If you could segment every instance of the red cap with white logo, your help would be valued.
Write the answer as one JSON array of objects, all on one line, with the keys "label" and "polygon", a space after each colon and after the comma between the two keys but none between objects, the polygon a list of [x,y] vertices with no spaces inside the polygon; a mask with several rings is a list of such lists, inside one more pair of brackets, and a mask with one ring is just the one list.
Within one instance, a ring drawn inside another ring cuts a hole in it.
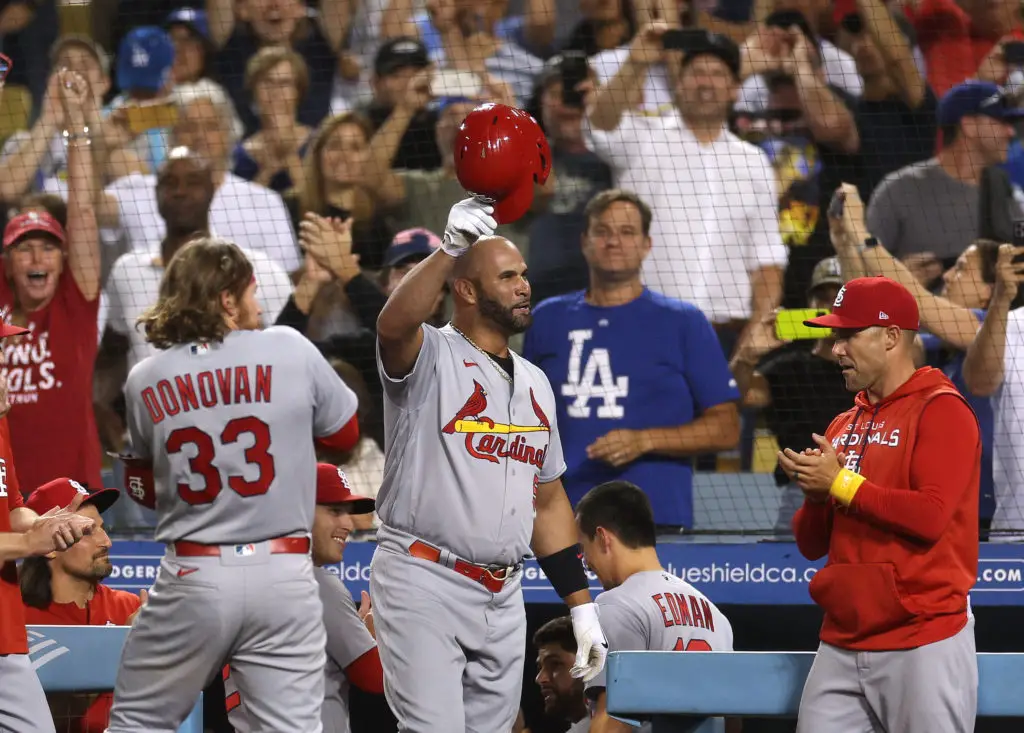
[{"label": "red cap with white logo", "polygon": [[356,514],[372,513],[375,509],[375,499],[359,495],[354,492],[348,478],[342,469],[333,465],[325,463],[317,463],[316,503],[324,505],[352,504],[351,513]]},{"label": "red cap with white logo", "polygon": [[82,505],[93,504],[101,514],[118,500],[120,493],[117,489],[107,488],[91,491],[72,479],[62,477],[53,480],[35,489],[29,496],[25,503],[28,508],[41,515],[55,508],[62,508],[69,505],[78,493],[85,497]]},{"label": "red cap with white logo", "polygon": [[829,314],[804,321],[807,326],[838,329],[862,329],[876,326],[883,327],[895,326],[905,330],[919,331],[920,327],[919,309],[915,298],[904,286],[893,280],[883,277],[866,277],[849,280],[839,292]]}]

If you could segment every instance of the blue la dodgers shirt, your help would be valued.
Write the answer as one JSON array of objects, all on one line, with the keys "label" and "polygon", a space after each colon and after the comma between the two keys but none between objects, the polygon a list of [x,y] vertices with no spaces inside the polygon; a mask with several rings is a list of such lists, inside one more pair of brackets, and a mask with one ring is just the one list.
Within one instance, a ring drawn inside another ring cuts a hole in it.
[{"label": "blue la dodgers shirt", "polygon": [[690,423],[711,407],[741,398],[713,328],[697,306],[645,289],[637,299],[621,306],[599,307],[588,304],[583,291],[548,299],[535,307],[533,325],[525,335],[524,356],[545,371],[556,398],[558,422],[567,468],[562,480],[573,506],[592,487],[609,480],[627,480],[641,487],[649,497],[657,524],[692,527],[693,515],[691,459],[646,455],[619,469],[587,457],[586,447],[611,430],[673,427]]}]

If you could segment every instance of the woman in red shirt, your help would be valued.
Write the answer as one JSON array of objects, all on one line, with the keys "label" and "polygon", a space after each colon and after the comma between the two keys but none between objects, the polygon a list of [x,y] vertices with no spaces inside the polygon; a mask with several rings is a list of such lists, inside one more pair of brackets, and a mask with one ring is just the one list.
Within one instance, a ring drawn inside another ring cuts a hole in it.
[{"label": "woman in red shirt", "polygon": [[978,510],[981,457],[980,428],[971,407],[940,370],[914,367],[914,341],[919,325],[918,303],[903,286],[882,276],[852,279],[840,290],[830,314],[805,322],[809,325],[834,329],[834,349],[848,389],[857,392],[854,408],[835,418],[814,450],[779,452],[779,463],[806,496],[792,523],[797,546],[807,559],[829,558],[810,583],[809,593],[824,612],[821,642],[801,699],[797,733],[838,733],[871,729],[877,719],[885,730],[907,733],[968,733],[974,730],[978,677],[973,618],[968,597],[978,569]]},{"label": "woman in red shirt", "polygon": [[97,324],[100,288],[100,246],[95,210],[94,172],[84,105],[95,103],[83,78],[67,71],[60,86],[68,149],[68,200],[67,231],[49,212],[35,210],[23,212],[9,221],[2,236],[3,254],[0,266],[0,318],[29,329],[24,336],[8,339],[4,345],[5,371],[12,408],[10,418],[13,449],[23,486],[31,488],[66,475],[94,487],[100,487],[101,451],[93,412],[92,375],[98,344]]}]

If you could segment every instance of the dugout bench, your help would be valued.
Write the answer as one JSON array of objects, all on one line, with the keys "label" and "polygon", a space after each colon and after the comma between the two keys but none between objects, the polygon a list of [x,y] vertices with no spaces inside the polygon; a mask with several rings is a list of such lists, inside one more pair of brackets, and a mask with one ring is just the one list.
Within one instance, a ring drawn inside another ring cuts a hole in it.
[{"label": "dugout bench", "polygon": [[[653,733],[716,733],[723,730],[721,720],[707,720],[711,716],[796,718],[803,686],[814,658],[814,652],[641,652],[614,652],[608,657],[607,682],[607,708],[610,715],[636,725],[641,721],[651,721]],[[1024,717],[1024,697],[1021,693],[1021,681],[1024,677],[1024,653],[979,653],[978,717]]]},{"label": "dugout bench", "polygon": [[[129,629],[122,626],[28,626],[29,657],[45,691],[50,692],[97,692],[110,691],[114,687],[122,649]],[[198,703],[181,727],[178,733],[203,733],[202,714],[202,695]],[[57,721],[58,731],[61,724]]]}]

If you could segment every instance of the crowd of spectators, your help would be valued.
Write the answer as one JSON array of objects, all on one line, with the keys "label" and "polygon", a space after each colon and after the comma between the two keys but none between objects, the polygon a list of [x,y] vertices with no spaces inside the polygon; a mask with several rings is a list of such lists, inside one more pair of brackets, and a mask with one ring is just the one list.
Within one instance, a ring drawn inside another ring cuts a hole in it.
[{"label": "crowd of spectators", "polygon": [[[128,370],[152,352],[134,322],[154,299],[166,262],[197,232],[236,241],[255,265],[265,324],[291,325],[316,343],[359,396],[364,442],[344,463],[360,492],[374,496],[384,467],[380,388],[374,365],[375,318],[403,274],[437,247],[449,207],[466,195],[454,173],[453,144],[462,117],[480,102],[500,102],[531,110],[550,139],[554,172],[523,219],[498,228],[527,255],[533,292],[538,323],[520,346],[546,370],[557,395],[573,490],[616,475],[634,479],[651,493],[660,525],[693,530],[693,471],[775,471],[781,506],[774,532],[785,534],[796,495],[759,447],[766,441],[798,449],[848,402],[827,340],[780,342],[773,324],[778,308],[828,308],[845,279],[883,273],[915,288],[928,333],[922,335],[921,361],[945,369],[971,398],[987,437],[982,512],[1001,529],[1024,529],[1024,505],[1014,488],[1024,468],[1024,427],[1015,408],[1020,382],[1015,270],[991,234],[984,236],[986,170],[1005,171],[1007,217],[1019,214],[1024,158],[1016,127],[1016,95],[1024,90],[1021,9],[1017,0],[516,0],[193,0],[92,0],[90,28],[69,28],[63,4],[54,0],[8,0],[0,4],[0,49],[15,61],[4,99],[27,98],[27,113],[2,145],[0,191],[7,223],[0,301],[3,315],[31,329],[4,349],[15,457],[25,490],[64,475],[95,487],[125,443],[121,389]],[[603,298],[628,327],[597,336],[572,329],[577,310]],[[111,529],[146,534],[152,517],[122,501],[107,519]],[[852,191],[844,228],[830,230],[826,205],[842,182]],[[79,99],[60,92],[61,73],[77,74],[88,91]],[[588,77],[566,89],[563,74],[582,55],[588,60]],[[447,322],[443,299],[434,322]]]},{"label": "crowd of spectators", "polygon": [[[497,229],[522,249],[530,269],[535,321],[516,347],[546,371],[559,402],[558,420],[569,469],[563,480],[573,501],[598,482],[621,477],[645,487],[663,532],[701,530],[693,488],[702,476],[738,471],[761,473],[775,498],[763,533],[786,536],[801,495],[775,463],[775,445],[801,450],[851,403],[827,337],[784,340],[775,328],[778,309],[828,309],[851,277],[885,274],[909,287],[921,307],[919,363],[941,368],[967,396],[982,425],[981,521],[994,541],[1024,530],[1024,334],[1022,237],[1011,224],[1024,213],[1024,112],[1024,27],[1020,0],[261,0],[91,0],[0,0],[0,51],[14,59],[0,108],[3,240],[0,316],[30,330],[6,341],[3,356],[15,463],[25,495],[64,476],[97,489],[119,473],[114,455],[126,448],[122,390],[129,369],[152,353],[135,320],[155,300],[166,262],[197,233],[236,241],[254,265],[265,325],[290,325],[314,342],[360,399],[361,444],[338,458],[358,494],[375,496],[385,470],[381,389],[374,361],[376,320],[389,294],[415,265],[437,249],[450,207],[467,195],[456,178],[453,150],[459,124],[475,105],[493,101],[529,109],[549,137],[553,171],[525,218]],[[586,729],[581,686],[567,676],[576,646],[564,618],[536,632],[538,683],[551,718]],[[103,516],[112,537],[152,538],[153,514],[130,501],[118,501]],[[720,531],[761,499],[727,492],[720,501]],[[59,566],[52,570],[60,596],[71,598],[64,579],[85,571]],[[833,193],[845,186],[843,219],[826,215]],[[587,59],[587,78],[563,81],[581,56]],[[430,322],[446,324],[449,308],[442,297]],[[378,520],[364,514],[357,527],[371,533]],[[84,5],[92,22],[73,22]]]}]

